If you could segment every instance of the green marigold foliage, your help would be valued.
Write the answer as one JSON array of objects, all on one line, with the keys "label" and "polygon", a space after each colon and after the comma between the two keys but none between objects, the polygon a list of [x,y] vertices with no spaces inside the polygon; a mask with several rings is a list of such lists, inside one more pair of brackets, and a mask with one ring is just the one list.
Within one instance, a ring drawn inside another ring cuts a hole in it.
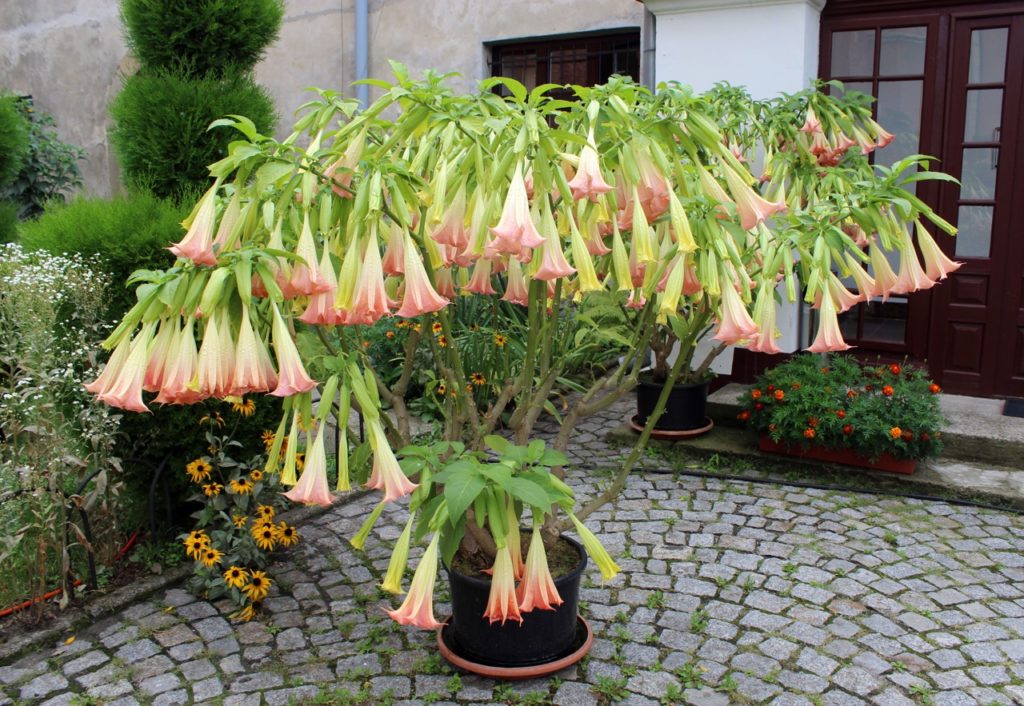
[{"label": "green marigold foliage", "polygon": [[739,418],[760,433],[769,434],[774,441],[797,447],[819,446],[832,449],[848,449],[868,459],[876,459],[884,452],[901,459],[923,459],[940,453],[942,420],[938,398],[939,387],[930,381],[925,370],[907,363],[861,364],[850,356],[834,356],[826,360],[818,355],[798,355],[762,375],[743,399]]},{"label": "green marigold foliage", "polygon": [[180,225],[188,210],[144,191],[108,200],[79,198],[67,204],[50,203],[41,218],[23,223],[21,230],[21,242],[28,250],[43,250],[55,254],[67,252],[99,256],[114,282],[108,298],[108,318],[120,317],[135,301],[134,293],[123,285],[134,269],[165,268],[173,259],[166,249],[169,244],[179,239],[183,231]]},{"label": "green marigold foliage", "polygon": [[84,149],[61,140],[55,128],[55,120],[51,115],[36,108],[30,98],[22,98],[16,101],[16,108],[26,121],[27,128],[28,147],[20,168],[11,182],[0,188],[0,198],[18,203],[18,217],[22,219],[35,218],[43,212],[45,204],[52,200],[63,202],[67,193],[82,186],[82,180],[78,162],[87,156]]},{"label": "green marigold foliage", "polygon": [[213,121],[230,114],[246,115],[261,131],[272,132],[277,119],[270,95],[247,75],[230,75],[223,78],[186,79],[169,72],[156,73],[141,73],[129,79],[111,106],[111,115],[115,123],[111,140],[129,186],[149,189],[159,196],[178,199],[190,189],[205,189],[210,181],[207,166],[221,158],[236,135],[232,130],[223,128],[207,129]]},{"label": "green marigold foliage", "polygon": [[150,69],[173,69],[180,74],[198,77],[250,70],[263,57],[265,47],[277,39],[284,14],[284,6],[282,0],[122,0],[121,11],[129,45],[142,64]]},{"label": "green marigold foliage", "polygon": [[27,122],[17,107],[17,98],[13,96],[0,96],[0,187],[8,185],[17,176],[28,150],[28,127]]}]

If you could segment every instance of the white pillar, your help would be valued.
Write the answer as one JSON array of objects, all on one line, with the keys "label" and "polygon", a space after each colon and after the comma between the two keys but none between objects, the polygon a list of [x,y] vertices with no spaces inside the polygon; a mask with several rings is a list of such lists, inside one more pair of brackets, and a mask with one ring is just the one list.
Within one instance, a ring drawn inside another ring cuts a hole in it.
[{"label": "white pillar", "polygon": [[[704,91],[721,81],[746,88],[755,99],[769,98],[783,92],[792,93],[806,88],[817,75],[819,48],[819,20],[825,0],[643,0],[656,19],[655,83],[675,81]],[[777,325],[782,336],[775,342],[783,351],[791,352],[800,347],[798,324],[798,304],[784,303],[779,311]],[[718,373],[731,373],[733,353],[730,347],[711,366]],[[716,341],[703,340],[698,345],[694,360],[700,362]]]}]

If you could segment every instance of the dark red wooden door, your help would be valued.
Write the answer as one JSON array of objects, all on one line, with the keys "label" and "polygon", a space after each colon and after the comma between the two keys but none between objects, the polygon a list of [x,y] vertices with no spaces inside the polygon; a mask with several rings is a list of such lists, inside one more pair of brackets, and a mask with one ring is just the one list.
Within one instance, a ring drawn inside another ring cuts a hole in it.
[{"label": "dark red wooden door", "polygon": [[964,265],[933,291],[928,345],[931,369],[948,391],[979,395],[1024,396],[1024,206],[1024,137],[1022,69],[1024,62],[1024,13],[974,18],[951,17],[944,143],[940,168],[960,179],[961,185],[947,184],[940,189],[939,211],[960,229],[956,238],[939,237],[944,250]]}]

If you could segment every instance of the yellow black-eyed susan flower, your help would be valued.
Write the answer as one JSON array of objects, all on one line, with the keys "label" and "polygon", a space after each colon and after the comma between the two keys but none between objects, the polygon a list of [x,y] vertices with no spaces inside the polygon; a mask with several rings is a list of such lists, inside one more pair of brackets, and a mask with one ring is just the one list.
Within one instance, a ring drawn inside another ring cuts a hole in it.
[{"label": "yellow black-eyed susan flower", "polygon": [[229,587],[238,588],[242,588],[248,580],[249,576],[248,572],[243,568],[235,566],[231,566],[228,570],[224,572],[223,577],[224,581]]},{"label": "yellow black-eyed susan flower", "polygon": [[301,471],[304,467],[304,452],[296,452],[295,462],[296,470]]},{"label": "yellow black-eyed susan flower", "polygon": [[486,383],[486,379],[484,375],[478,372],[475,372],[470,375],[470,380],[472,385],[477,386],[482,386]]},{"label": "yellow black-eyed susan flower", "polygon": [[268,430],[264,430],[261,435],[261,439],[264,445],[265,449],[269,451],[273,446],[275,439],[275,432]]},{"label": "yellow black-eyed susan flower", "polygon": [[501,348],[505,346],[507,342],[507,338],[503,335],[499,333],[494,333],[494,342],[495,346]]},{"label": "yellow black-eyed susan flower", "polygon": [[290,547],[299,541],[299,534],[296,528],[292,526],[288,526],[285,522],[281,522],[278,526],[277,536],[281,544],[286,547]]},{"label": "yellow black-eyed susan flower", "polygon": [[443,383],[439,383],[436,388],[436,391],[438,395],[443,397],[447,391],[447,386]]},{"label": "yellow black-eyed susan flower", "polygon": [[468,327],[470,331],[474,332],[479,331],[480,327],[477,323],[473,322],[475,323],[470,323]]},{"label": "yellow black-eyed susan flower", "polygon": [[263,471],[257,469],[253,469],[249,474],[249,479],[254,483],[260,482],[263,477]]},{"label": "yellow black-eyed susan flower", "polygon": [[187,537],[184,541],[187,556],[192,559],[198,560],[207,545],[205,541],[191,537]]},{"label": "yellow black-eyed susan flower", "polygon": [[448,341],[445,335],[441,334],[443,335],[438,336],[437,341],[440,347],[444,348],[448,346]]},{"label": "yellow black-eyed susan flower", "polygon": [[201,551],[199,559],[205,567],[210,568],[220,563],[223,553],[218,549],[211,547],[207,547]]},{"label": "yellow black-eyed susan flower", "polygon": [[250,575],[249,582],[242,590],[250,600],[254,602],[261,601],[266,597],[273,582],[267,577],[265,572],[261,571],[253,570]]},{"label": "yellow black-eyed susan flower", "polygon": [[255,515],[261,519],[269,521],[271,519],[275,516],[276,512],[275,508],[270,505],[258,504],[255,510]]},{"label": "yellow black-eyed susan flower", "polygon": [[208,479],[212,472],[212,466],[205,459],[198,458],[186,465],[185,472],[194,483],[200,483]]},{"label": "yellow black-eyed susan flower", "polygon": [[261,609],[262,605],[261,601],[254,601],[241,610],[233,614],[231,617],[236,620],[243,622],[249,622],[258,614]]},{"label": "yellow black-eyed susan flower", "polygon": [[275,525],[267,523],[268,524],[260,524],[251,528],[250,532],[259,548],[265,551],[272,551],[277,543],[278,537],[278,531]]},{"label": "yellow black-eyed susan flower", "polygon": [[247,517],[244,515],[234,515],[232,518],[232,522],[236,528],[244,528],[247,523]]},{"label": "yellow black-eyed susan flower", "polygon": [[434,321],[431,327],[433,334],[440,334],[443,330],[443,325],[438,321]]},{"label": "yellow black-eyed susan flower", "polygon": [[251,493],[255,485],[246,477],[236,479],[232,479],[229,483],[230,490],[233,494],[242,495]]},{"label": "yellow black-eyed susan flower", "polygon": [[251,398],[247,400],[243,398],[241,401],[232,403],[232,410],[244,417],[249,417],[253,415],[255,411],[255,401]]},{"label": "yellow black-eyed susan flower", "polygon": [[214,497],[220,494],[223,490],[224,486],[218,483],[211,483],[203,485],[203,490],[204,494],[208,497]]}]

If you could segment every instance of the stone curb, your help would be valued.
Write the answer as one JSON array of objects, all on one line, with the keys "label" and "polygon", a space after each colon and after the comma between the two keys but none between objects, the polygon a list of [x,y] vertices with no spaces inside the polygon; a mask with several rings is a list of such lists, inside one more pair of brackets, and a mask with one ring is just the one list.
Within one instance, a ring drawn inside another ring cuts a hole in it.
[{"label": "stone curb", "polygon": [[[184,564],[155,575],[145,577],[128,585],[121,587],[106,595],[96,597],[83,605],[70,608],[50,622],[47,627],[17,636],[10,641],[0,642],[0,663],[12,661],[27,651],[73,631],[87,621],[94,621],[116,612],[165,588],[183,581],[192,571],[192,565]],[[323,514],[332,508],[361,498],[373,491],[368,489],[359,489],[336,495],[335,503],[327,507],[313,506],[295,508],[281,514],[281,518],[295,525],[300,525]]]}]

